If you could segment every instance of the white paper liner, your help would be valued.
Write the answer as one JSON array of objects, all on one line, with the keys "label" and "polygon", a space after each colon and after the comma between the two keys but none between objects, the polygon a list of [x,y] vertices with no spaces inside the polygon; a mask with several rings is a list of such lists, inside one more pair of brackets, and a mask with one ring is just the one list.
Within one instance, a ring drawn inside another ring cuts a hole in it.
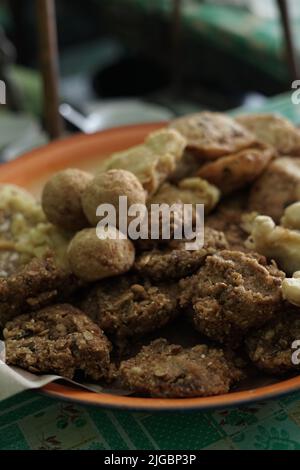
[{"label": "white paper liner", "polygon": [[17,367],[12,367],[5,364],[5,345],[3,341],[0,341],[0,401],[15,395],[23,391],[33,389],[39,389],[52,382],[63,379],[72,384],[95,393],[113,393],[117,395],[129,395],[127,391],[106,389],[99,385],[86,383],[79,383],[63,377],[55,375],[35,375]]}]

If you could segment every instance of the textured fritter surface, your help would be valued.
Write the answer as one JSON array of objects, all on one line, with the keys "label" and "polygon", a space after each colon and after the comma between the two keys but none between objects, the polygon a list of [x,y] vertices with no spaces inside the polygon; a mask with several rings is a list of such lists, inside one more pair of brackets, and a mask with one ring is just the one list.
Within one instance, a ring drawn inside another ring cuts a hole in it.
[{"label": "textured fritter surface", "polygon": [[242,188],[252,182],[261,174],[275,154],[274,148],[261,144],[257,144],[257,145],[227,156],[222,157],[201,167],[197,174],[219,188],[223,194],[228,194],[233,192],[238,189]]},{"label": "textured fritter surface", "polygon": [[91,317],[106,333],[119,340],[137,335],[138,336],[155,330],[165,325],[177,315],[177,301],[173,285],[164,286],[166,285],[154,286],[148,281],[141,282],[140,280],[130,276],[123,276],[107,281],[103,281],[92,288],[83,301],[82,306],[83,311]]},{"label": "textured fritter surface", "polygon": [[135,261],[134,268],[138,273],[155,281],[161,281],[165,279],[179,279],[188,275],[192,274],[204,263],[206,256],[213,253],[218,250],[222,250],[228,248],[228,244],[224,234],[213,229],[205,228],[204,233],[204,244],[203,248],[196,250],[189,250],[185,249],[185,241],[173,241],[168,245],[140,254]]},{"label": "textured fritter surface", "polygon": [[146,346],[134,357],[121,363],[119,374],[122,383],[124,387],[136,393],[145,394],[155,397],[178,397],[209,396],[227,393],[232,385],[244,376],[231,359],[227,357],[221,349],[211,348],[205,345],[199,345],[186,350],[182,346],[169,344],[165,339],[158,339]]},{"label": "textured fritter surface", "polygon": [[204,204],[205,215],[206,214],[210,213],[220,200],[220,192],[218,188],[199,177],[193,177],[189,178],[186,178],[180,181],[176,185],[168,183],[164,183],[158,191],[148,202],[148,207],[152,204],[166,204],[170,205],[175,204],[192,204],[194,207],[197,204]]},{"label": "textured fritter surface", "polygon": [[71,274],[58,267],[54,260],[51,257],[43,260],[34,259],[27,265],[23,268],[5,279],[0,279],[0,325],[4,326],[6,322],[18,315],[30,311],[39,309],[45,306],[58,301],[68,299],[71,294],[79,287],[79,281]]},{"label": "textured fritter surface", "polygon": [[267,169],[252,187],[249,199],[249,209],[255,211],[263,215],[267,215],[273,218],[276,223],[278,223],[286,207],[291,204],[300,200],[300,158],[283,157],[271,162]]},{"label": "textured fritter surface", "polygon": [[300,320],[299,309],[295,309],[285,306],[284,311],[260,330],[253,332],[246,340],[246,349],[251,360],[258,368],[270,374],[280,375],[296,369],[300,370],[300,365],[294,362],[295,358],[297,363],[300,359],[300,354],[298,353],[300,346],[292,347],[293,343],[300,340]]},{"label": "textured fritter surface", "polygon": [[210,112],[200,112],[176,119],[171,122],[170,126],[180,132],[187,139],[187,148],[197,153],[199,157],[211,160],[240,150],[249,146],[256,140],[253,134],[229,116],[220,113]]},{"label": "textured fritter surface", "polygon": [[274,114],[262,114],[250,114],[242,115],[236,118],[237,122],[241,124],[256,136],[261,141],[274,147],[280,154],[287,155],[300,155],[300,131],[295,127],[291,121],[282,116]]},{"label": "textured fritter surface", "polygon": [[264,257],[256,257],[239,252],[225,250],[206,258],[204,266],[193,276],[180,281],[180,286],[182,290],[180,301],[181,306],[187,308],[196,329],[211,338],[234,346],[239,344],[244,334],[252,328],[259,327],[275,316],[281,304],[281,282],[284,274],[273,265],[267,265]]},{"label": "textured fritter surface", "polygon": [[109,370],[111,345],[100,328],[91,321],[84,313],[68,304],[61,304],[46,308],[32,315],[22,315],[7,323],[4,334],[6,349],[6,360],[7,364],[18,366],[34,373],[55,373],[68,378],[73,378],[76,371],[81,371],[88,377],[95,380],[107,377]]},{"label": "textured fritter surface", "polygon": [[177,165],[181,159],[186,145],[184,137],[173,129],[165,129],[163,128],[148,135],[145,140],[144,144],[136,146],[112,155],[103,163],[102,170],[119,169],[123,169],[132,172],[138,178],[149,195],[153,195],[164,181],[175,171]]}]

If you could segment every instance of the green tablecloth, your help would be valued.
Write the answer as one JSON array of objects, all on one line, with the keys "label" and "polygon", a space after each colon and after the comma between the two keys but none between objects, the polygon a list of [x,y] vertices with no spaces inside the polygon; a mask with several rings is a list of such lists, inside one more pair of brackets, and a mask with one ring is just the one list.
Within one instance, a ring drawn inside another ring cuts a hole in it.
[{"label": "green tablecloth", "polygon": [[[114,450],[129,449],[172,449],[176,450],[185,449],[300,449],[300,393],[262,403],[256,403],[240,408],[203,412],[171,413],[161,414],[120,412],[76,405],[51,399],[34,392],[27,392],[0,403],[0,449],[110,449]],[[270,99],[263,110],[279,111],[300,124],[300,106],[291,105],[290,93]]]},{"label": "green tablecloth", "polygon": [[[199,0],[182,0],[182,22],[184,34],[188,34],[192,39],[191,43],[201,44],[210,43],[222,50],[256,67],[272,76],[284,81],[288,78],[288,68],[283,66],[285,49],[281,24],[279,18],[270,19],[258,17],[246,9],[220,5],[206,4]],[[115,30],[120,32],[123,38],[127,35],[128,39],[136,38],[137,45],[144,40],[139,27],[144,24],[142,20],[154,14],[163,22],[169,22],[171,17],[172,0],[101,0],[101,5],[108,17],[113,19],[115,26]],[[296,50],[300,51],[300,19],[291,17],[291,22]],[[125,26],[128,22],[134,25],[128,34]]]}]

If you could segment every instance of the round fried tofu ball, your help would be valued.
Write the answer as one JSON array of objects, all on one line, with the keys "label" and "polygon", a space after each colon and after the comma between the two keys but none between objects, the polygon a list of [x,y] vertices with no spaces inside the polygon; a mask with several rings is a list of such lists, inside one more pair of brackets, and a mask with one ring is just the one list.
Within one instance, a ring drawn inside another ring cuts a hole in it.
[{"label": "round fried tofu ball", "polygon": [[95,228],[86,229],[77,233],[70,243],[68,250],[68,257],[70,268],[77,277],[87,282],[91,282],[118,275],[129,271],[133,264],[135,259],[135,251],[134,246],[130,240],[124,238],[120,238],[120,232],[113,227],[108,227],[105,231],[106,238],[98,238]]},{"label": "round fried tofu ball", "polygon": [[96,214],[98,206],[102,204],[111,204],[116,208],[117,222],[119,219],[119,196],[127,196],[128,209],[132,204],[140,204],[145,205],[146,199],[146,194],[141,183],[133,173],[125,170],[115,170],[99,173],[87,187],[82,195],[82,206],[85,214],[90,223],[95,226],[99,222],[99,218]]},{"label": "round fried tofu ball", "polygon": [[76,231],[88,226],[90,226],[84,214],[81,203],[81,196],[87,186],[93,179],[92,175],[84,171],[77,169],[67,169],[54,174],[45,186],[42,195],[42,206],[48,220],[55,225],[61,228],[72,231]]}]

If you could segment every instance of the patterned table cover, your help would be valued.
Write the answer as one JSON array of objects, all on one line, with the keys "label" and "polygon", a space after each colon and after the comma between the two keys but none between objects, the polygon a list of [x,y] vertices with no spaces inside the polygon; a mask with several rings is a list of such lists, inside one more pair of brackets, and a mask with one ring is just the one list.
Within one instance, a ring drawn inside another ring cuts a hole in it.
[{"label": "patterned table cover", "polygon": [[[251,404],[243,407],[204,412],[154,413],[135,413],[120,411],[103,410],[95,407],[81,406],[71,403],[58,401],[35,392],[29,391],[0,403],[0,450],[19,449],[71,449],[140,450],[171,450],[226,449],[293,450],[300,449],[300,392],[267,402]],[[300,124],[300,105],[296,106],[291,103],[291,93],[271,98],[263,109],[267,111],[279,111]]]}]

